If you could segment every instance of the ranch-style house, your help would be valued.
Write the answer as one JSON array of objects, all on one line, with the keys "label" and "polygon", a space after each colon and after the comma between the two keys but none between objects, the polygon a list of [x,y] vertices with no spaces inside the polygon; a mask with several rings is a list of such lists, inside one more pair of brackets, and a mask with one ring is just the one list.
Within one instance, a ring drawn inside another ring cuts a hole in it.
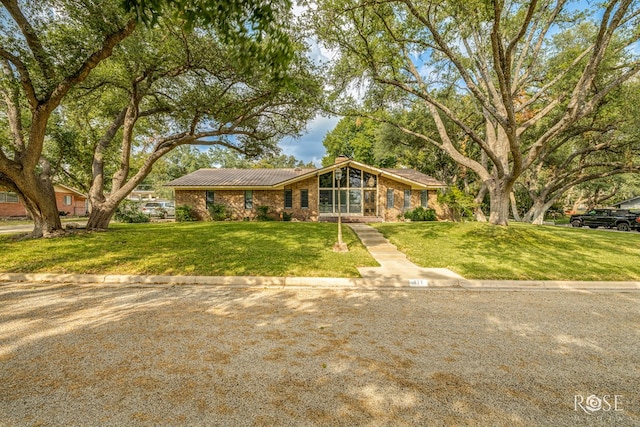
[{"label": "ranch-style house", "polygon": [[[443,183],[413,169],[394,169],[373,167],[344,157],[338,157],[333,165],[317,169],[292,169],[201,169],[165,184],[174,189],[176,206],[189,205],[200,219],[208,219],[208,208],[215,203],[225,205],[234,220],[254,219],[259,211],[255,208],[268,205],[270,214],[282,217],[284,212],[299,221],[330,221],[335,219],[339,208],[344,221],[398,221],[405,212],[420,206],[434,209],[439,218],[443,213],[437,202],[437,191],[445,187]],[[341,180],[336,180],[336,170],[341,170]]]}]

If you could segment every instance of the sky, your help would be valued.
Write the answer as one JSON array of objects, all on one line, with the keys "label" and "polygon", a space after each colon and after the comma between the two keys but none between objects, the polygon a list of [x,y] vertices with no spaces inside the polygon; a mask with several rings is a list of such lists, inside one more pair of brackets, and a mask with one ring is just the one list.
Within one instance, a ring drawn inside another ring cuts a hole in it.
[{"label": "sky", "polygon": [[296,159],[301,160],[305,163],[313,162],[318,167],[320,167],[322,158],[326,155],[326,150],[322,143],[325,135],[334,128],[340,119],[339,117],[332,117],[316,116],[316,118],[307,125],[307,133],[299,138],[287,137],[281,140],[278,144],[282,150],[283,154],[289,155],[293,155]]}]

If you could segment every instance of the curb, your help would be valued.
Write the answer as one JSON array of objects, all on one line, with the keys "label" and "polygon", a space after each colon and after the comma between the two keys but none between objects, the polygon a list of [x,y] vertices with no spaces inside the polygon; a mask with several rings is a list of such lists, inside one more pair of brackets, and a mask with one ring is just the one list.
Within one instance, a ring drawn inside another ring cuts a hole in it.
[{"label": "curb", "polygon": [[[25,282],[71,284],[94,284],[117,285],[205,285],[226,287],[261,288],[298,288],[302,287],[325,288],[392,288],[409,287],[409,281],[396,280],[353,278],[305,277],[240,276],[177,276],[155,275],[111,275],[77,274],[25,273],[0,273],[0,282]],[[438,286],[459,287],[458,281],[445,282],[430,285],[433,287]]]},{"label": "curb", "polygon": [[0,282],[26,282],[72,284],[140,285],[202,285],[249,288],[298,288],[393,289],[403,290],[418,289],[453,289],[473,291],[495,290],[529,291],[548,290],[586,291],[640,291],[640,282],[599,282],[577,281],[523,281],[501,280],[475,280],[455,279],[445,280],[423,279],[375,279],[353,278],[303,277],[237,276],[178,276],[156,275],[110,275],[76,274],[24,273],[0,273]]}]

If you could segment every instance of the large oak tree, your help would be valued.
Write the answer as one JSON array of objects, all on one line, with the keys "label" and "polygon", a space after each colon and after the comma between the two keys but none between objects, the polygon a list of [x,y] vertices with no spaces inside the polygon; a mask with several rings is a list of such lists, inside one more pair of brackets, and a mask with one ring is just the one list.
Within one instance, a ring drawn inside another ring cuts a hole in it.
[{"label": "large oak tree", "polygon": [[292,54],[286,35],[277,19],[280,9],[290,7],[290,1],[270,2],[259,0],[203,0],[187,5],[186,0],[128,0],[124,2],[130,11],[122,9],[123,2],[116,0],[88,0],[81,2],[69,0],[41,0],[37,1],[1,0],[0,19],[0,99],[3,127],[0,137],[0,182],[17,192],[34,220],[33,236],[50,235],[61,230],[52,182],[50,165],[42,158],[47,126],[52,115],[73,88],[84,81],[101,62],[110,57],[115,47],[135,32],[140,19],[153,26],[164,13],[181,17],[187,28],[200,24],[209,25],[219,30],[226,42],[238,44],[237,58],[247,66],[253,61],[262,70],[273,68],[277,80],[284,80],[282,75]]},{"label": "large oak tree", "polygon": [[[312,13],[314,26],[322,42],[339,53],[332,71],[336,101],[332,108],[341,114],[362,115],[392,124],[407,133],[439,148],[454,160],[477,174],[490,198],[490,223],[500,225],[508,224],[510,196],[516,180],[538,160],[566,132],[597,109],[608,94],[640,71],[637,52],[639,8],[636,0],[609,0],[588,10],[575,10],[584,3],[562,0],[504,1],[498,0],[454,1],[408,0],[388,1],[366,0],[320,0]],[[424,112],[433,122],[436,132],[424,133],[396,120],[407,109]],[[441,97],[443,90],[469,99],[474,109],[459,109],[457,100],[451,103]],[[481,157],[470,156],[464,148],[470,144],[482,151]],[[569,31],[573,37],[563,37]]]},{"label": "large oak tree", "polygon": [[288,67],[285,81],[273,79],[271,75],[241,65],[234,54],[234,48],[219,42],[216,34],[203,28],[188,33],[162,19],[152,30],[139,31],[118,46],[111,57],[102,63],[89,78],[72,93],[69,102],[63,104],[57,126],[75,130],[73,138],[58,138],[59,153],[65,153],[64,145],[75,144],[78,153],[84,145],[92,147],[91,160],[82,162],[85,170],[90,167],[89,197],[91,208],[87,229],[106,229],[119,203],[148,176],[156,162],[163,156],[182,145],[221,146],[249,155],[255,155],[274,150],[276,144],[283,136],[300,134],[317,108],[321,85],[300,45]]}]

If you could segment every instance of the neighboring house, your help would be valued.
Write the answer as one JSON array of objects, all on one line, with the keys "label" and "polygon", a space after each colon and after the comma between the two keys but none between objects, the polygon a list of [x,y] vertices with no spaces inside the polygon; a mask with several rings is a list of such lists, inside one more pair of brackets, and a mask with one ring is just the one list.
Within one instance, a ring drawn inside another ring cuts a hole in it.
[{"label": "neighboring house", "polygon": [[[192,206],[200,219],[207,219],[207,208],[213,204],[221,204],[227,206],[233,218],[237,220],[255,218],[258,206],[270,206],[270,212],[281,216],[284,212],[301,221],[318,221],[335,219],[339,206],[344,220],[356,219],[368,221],[397,221],[406,211],[417,207],[434,208],[439,217],[443,214],[437,203],[437,190],[445,188],[445,184],[415,170],[378,168],[339,156],[334,165],[318,169],[201,169],[165,184],[174,189],[176,206],[187,205]],[[340,168],[343,176],[340,182],[340,203],[338,203],[338,184],[333,173]]]},{"label": "neighboring house", "polygon": [[622,209],[640,209],[640,196],[639,196],[618,203],[613,205],[615,207]]},{"label": "neighboring house", "polygon": [[128,200],[137,201],[150,201],[155,199],[154,195],[154,191],[150,185],[138,185],[127,197]]},{"label": "neighboring house", "polygon": [[[72,188],[61,184],[55,184],[54,188],[58,210],[68,215],[80,216],[87,214],[87,196]],[[28,215],[23,205],[19,199],[16,193],[8,191],[4,188],[0,187],[0,217],[26,217]]]}]

